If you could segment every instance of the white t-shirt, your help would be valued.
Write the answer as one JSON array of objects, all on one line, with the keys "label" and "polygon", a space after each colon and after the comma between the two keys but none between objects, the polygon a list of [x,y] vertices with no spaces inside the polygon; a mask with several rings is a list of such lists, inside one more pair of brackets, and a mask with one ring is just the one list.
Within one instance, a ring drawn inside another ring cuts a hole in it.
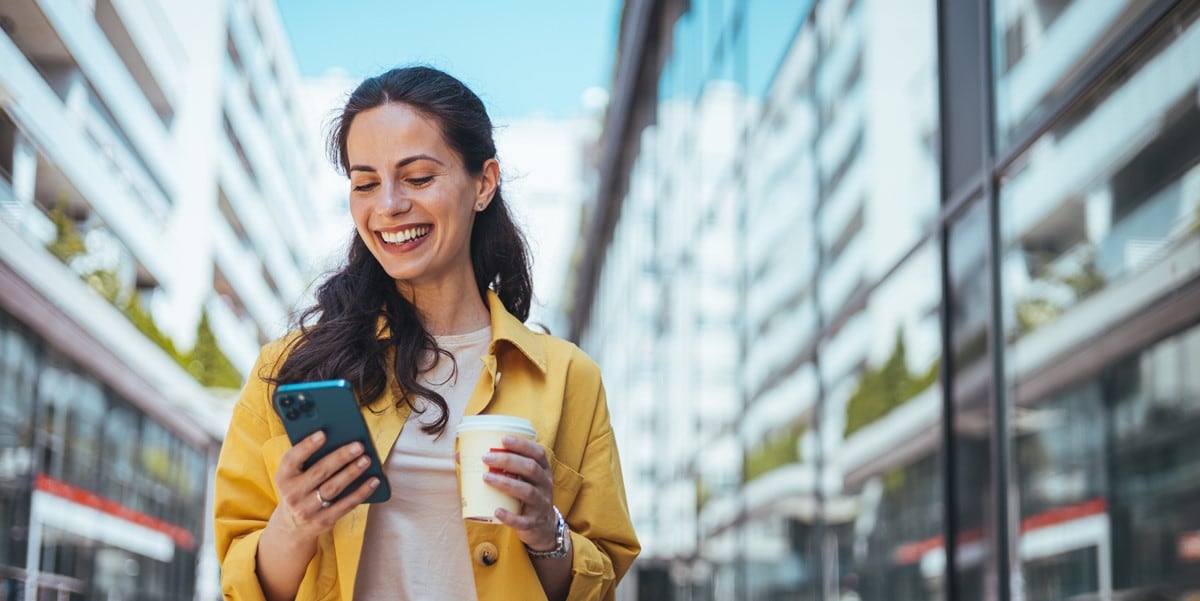
[{"label": "white t-shirt", "polygon": [[[392,494],[389,502],[371,505],[355,587],[354,599],[445,600],[477,600],[454,462],[454,434],[483,369],[481,362],[491,338],[491,326],[468,334],[435,337],[439,347],[453,353],[454,363],[441,356],[436,365],[420,376],[422,383],[441,394],[447,402],[450,417],[445,429],[438,437],[423,432],[420,427],[437,419],[438,409],[430,404],[424,415],[412,412],[384,464]],[[421,407],[428,401],[418,397],[416,406]]]}]

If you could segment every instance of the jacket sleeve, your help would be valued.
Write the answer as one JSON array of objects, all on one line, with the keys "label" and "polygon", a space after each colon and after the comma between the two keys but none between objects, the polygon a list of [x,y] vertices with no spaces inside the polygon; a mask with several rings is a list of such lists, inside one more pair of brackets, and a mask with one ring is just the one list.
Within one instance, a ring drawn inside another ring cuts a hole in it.
[{"label": "jacket sleeve", "polygon": [[256,557],[259,538],[277,503],[272,474],[268,470],[262,451],[263,445],[272,435],[264,411],[269,411],[269,386],[262,378],[263,370],[268,367],[267,357],[277,356],[269,346],[260,355],[234,408],[230,425],[222,445],[216,471],[214,491],[214,531],[215,545],[221,569],[222,590],[225,598],[252,601],[266,601],[256,575]]},{"label": "jacket sleeve", "polygon": [[[579,493],[565,518],[571,530],[571,542],[574,550],[572,571],[573,575],[567,601],[615,600],[615,587],[630,567],[640,550],[628,510],[618,452],[610,421],[604,388],[600,380],[598,367],[588,359],[589,368],[581,379],[595,381],[584,382],[582,386],[572,383],[572,387],[589,396],[594,409],[591,416],[580,415],[581,420],[591,417],[586,444],[579,467],[582,483]],[[563,415],[569,420],[577,416]]]}]

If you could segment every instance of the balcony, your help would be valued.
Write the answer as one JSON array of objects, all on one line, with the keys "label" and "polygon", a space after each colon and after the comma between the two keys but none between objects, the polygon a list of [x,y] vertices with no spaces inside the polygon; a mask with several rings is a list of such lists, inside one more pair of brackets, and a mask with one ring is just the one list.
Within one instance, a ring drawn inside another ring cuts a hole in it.
[{"label": "balcony", "polygon": [[286,316],[286,311],[277,298],[270,291],[261,275],[261,262],[253,253],[245,249],[227,222],[219,219],[213,223],[215,257],[216,264],[229,280],[229,285],[245,303],[249,313],[262,331],[275,335],[279,334]]},{"label": "balcony", "polygon": [[177,32],[158,3],[145,0],[96,0],[94,12],[97,23],[161,120],[166,124],[170,123],[174,115],[174,105],[182,94],[183,86],[181,74],[186,71],[186,57]]},{"label": "balcony", "polygon": [[[43,159],[39,164],[36,196],[45,207],[53,206],[64,191],[97,213],[146,269],[152,278],[163,281],[167,273],[161,249],[167,247],[145,199],[131,189],[130,181],[137,181],[137,168],[127,165],[117,165],[125,170],[125,176],[113,171],[121,155],[105,151],[75,125],[76,120],[41,76],[6,35],[0,33],[0,63],[7,65],[0,73],[0,87],[10,91],[12,99],[5,107],[16,126],[34,145]],[[87,116],[83,117],[94,131],[103,132],[102,124]]]},{"label": "balcony", "polygon": [[150,172],[168,174],[175,172],[169,160],[175,155],[171,151],[168,133],[155,108],[147,98],[91,14],[80,10],[78,3],[70,0],[38,0],[38,4],[51,25],[58,34],[90,84],[95,87],[105,105],[109,107],[118,125],[128,136],[140,155],[145,158]]}]

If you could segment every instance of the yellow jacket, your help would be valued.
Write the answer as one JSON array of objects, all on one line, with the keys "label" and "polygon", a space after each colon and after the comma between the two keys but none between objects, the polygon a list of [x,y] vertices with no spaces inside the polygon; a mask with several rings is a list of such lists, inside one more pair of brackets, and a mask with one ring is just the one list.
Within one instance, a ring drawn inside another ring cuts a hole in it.
[{"label": "yellow jacket", "polygon": [[[551,336],[532,332],[508,312],[492,292],[487,293],[493,337],[483,361],[485,369],[469,401],[464,415],[491,413],[521,416],[531,420],[553,464],[554,502],[569,524],[574,554],[569,601],[613,599],[615,586],[641,550],[629,518],[619,461],[598,366],[574,345]],[[287,345],[286,338],[264,347],[235,408],[217,466],[214,503],[215,543],[222,570],[222,585],[225,599],[263,600],[255,571],[258,540],[279,499],[273,478],[283,454],[292,446],[270,402],[272,387],[258,375],[275,372]],[[545,595],[521,541],[510,528],[501,524],[466,522],[467,538],[479,600],[545,601]],[[352,599],[369,507],[365,503],[341,518],[330,532],[319,537],[317,551],[302,580],[297,598],[303,601]],[[388,457],[410,410],[394,406],[400,392],[393,387],[371,405],[379,412],[361,409],[381,458]]]}]

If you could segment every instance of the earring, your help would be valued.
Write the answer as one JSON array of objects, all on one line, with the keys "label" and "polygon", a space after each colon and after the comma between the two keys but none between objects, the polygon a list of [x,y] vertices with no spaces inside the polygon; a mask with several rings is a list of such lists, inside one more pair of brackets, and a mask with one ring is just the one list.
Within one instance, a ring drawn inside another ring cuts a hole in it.
[{"label": "earring", "polygon": [[477,203],[475,207],[477,212],[481,212],[484,208],[484,207],[483,203]]}]

